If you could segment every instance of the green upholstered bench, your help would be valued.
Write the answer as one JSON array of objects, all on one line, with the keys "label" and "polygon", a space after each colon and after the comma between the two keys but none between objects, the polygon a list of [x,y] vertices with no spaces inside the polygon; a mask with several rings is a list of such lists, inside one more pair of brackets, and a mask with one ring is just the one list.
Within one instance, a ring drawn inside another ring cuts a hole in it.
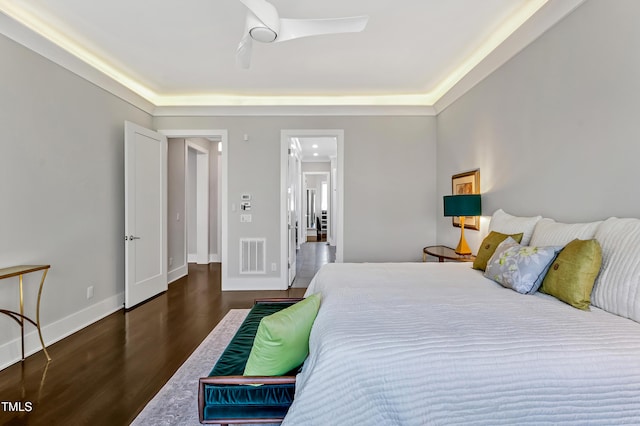
[{"label": "green upholstered bench", "polygon": [[282,376],[243,376],[244,371],[260,321],[264,317],[279,311],[301,300],[301,298],[280,298],[276,299],[258,299],[208,376],[199,379],[198,406],[200,423],[218,423],[222,425],[245,423],[277,423],[282,421],[292,403],[295,390],[295,380],[299,367]]}]

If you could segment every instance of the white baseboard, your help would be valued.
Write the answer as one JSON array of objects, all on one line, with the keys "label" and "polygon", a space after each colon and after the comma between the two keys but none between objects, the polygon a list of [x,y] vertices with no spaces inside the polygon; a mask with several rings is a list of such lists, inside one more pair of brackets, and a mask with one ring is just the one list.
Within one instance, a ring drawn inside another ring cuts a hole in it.
[{"label": "white baseboard", "polygon": [[[210,253],[209,256],[209,263],[221,262],[220,257],[218,254],[217,254]],[[190,263],[197,263],[197,255],[195,254],[188,254],[187,257],[187,262]]]},{"label": "white baseboard", "polygon": [[181,266],[176,268],[170,271],[168,271],[167,276],[168,284],[170,284],[187,275],[188,275],[188,265],[183,265]]},{"label": "white baseboard", "polygon": [[288,285],[282,277],[257,278],[223,277],[222,282],[222,291],[241,290],[288,290]]},{"label": "white baseboard", "polygon": [[[52,344],[123,308],[124,304],[124,293],[120,293],[95,304],[46,326],[42,327],[42,332],[43,338],[47,347]],[[21,339],[17,338],[0,346],[0,370],[1,370],[21,360]],[[26,325],[27,329],[33,329],[25,334],[25,357],[42,350],[37,330],[29,324]]]}]

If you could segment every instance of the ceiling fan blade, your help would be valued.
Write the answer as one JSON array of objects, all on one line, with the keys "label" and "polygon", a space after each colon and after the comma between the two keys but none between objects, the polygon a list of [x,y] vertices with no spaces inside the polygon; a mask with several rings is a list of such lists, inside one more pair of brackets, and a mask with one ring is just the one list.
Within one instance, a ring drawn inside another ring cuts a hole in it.
[{"label": "ceiling fan blade", "polygon": [[330,34],[360,32],[364,30],[369,18],[368,16],[357,16],[353,17],[326,19],[280,19],[280,30],[277,38],[274,42],[280,42],[303,37]]},{"label": "ceiling fan blade", "polygon": [[240,0],[263,24],[277,32],[279,24],[279,16],[277,11],[275,7],[270,3],[265,0]]},{"label": "ceiling fan blade", "polygon": [[247,33],[242,39],[238,47],[236,57],[236,62],[238,66],[244,69],[248,69],[250,65],[251,60],[252,46],[252,38]]}]

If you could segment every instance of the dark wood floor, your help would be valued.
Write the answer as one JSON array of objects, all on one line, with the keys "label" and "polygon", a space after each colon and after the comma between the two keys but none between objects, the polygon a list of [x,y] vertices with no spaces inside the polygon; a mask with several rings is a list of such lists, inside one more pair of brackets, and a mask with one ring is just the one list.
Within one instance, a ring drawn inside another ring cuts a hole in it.
[{"label": "dark wood floor", "polygon": [[0,371],[0,402],[31,402],[31,412],[9,412],[0,405],[0,425],[128,425],[225,315],[231,309],[249,308],[256,297],[301,297],[305,288],[294,288],[287,291],[265,291],[221,292],[220,264],[190,265],[189,276],[170,284],[167,292],[128,312],[119,311],[51,346],[49,351],[53,361],[48,366],[42,350],[26,360]]},{"label": "dark wood floor", "polygon": [[296,255],[296,276],[291,286],[295,288],[307,287],[318,270],[325,264],[335,262],[336,256],[336,247],[328,245],[326,242],[307,242],[301,244]]}]

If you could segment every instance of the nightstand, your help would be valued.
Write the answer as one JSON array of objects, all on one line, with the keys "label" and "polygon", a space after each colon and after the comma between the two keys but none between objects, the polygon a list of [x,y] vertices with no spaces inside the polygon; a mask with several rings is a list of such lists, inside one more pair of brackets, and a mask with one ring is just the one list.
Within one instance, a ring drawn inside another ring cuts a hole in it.
[{"label": "nightstand", "polygon": [[440,245],[436,246],[428,246],[423,249],[423,262],[426,262],[427,255],[437,257],[439,262],[444,262],[445,259],[459,262],[473,262],[477,258],[473,255],[462,255],[455,253],[455,250],[449,247]]}]

